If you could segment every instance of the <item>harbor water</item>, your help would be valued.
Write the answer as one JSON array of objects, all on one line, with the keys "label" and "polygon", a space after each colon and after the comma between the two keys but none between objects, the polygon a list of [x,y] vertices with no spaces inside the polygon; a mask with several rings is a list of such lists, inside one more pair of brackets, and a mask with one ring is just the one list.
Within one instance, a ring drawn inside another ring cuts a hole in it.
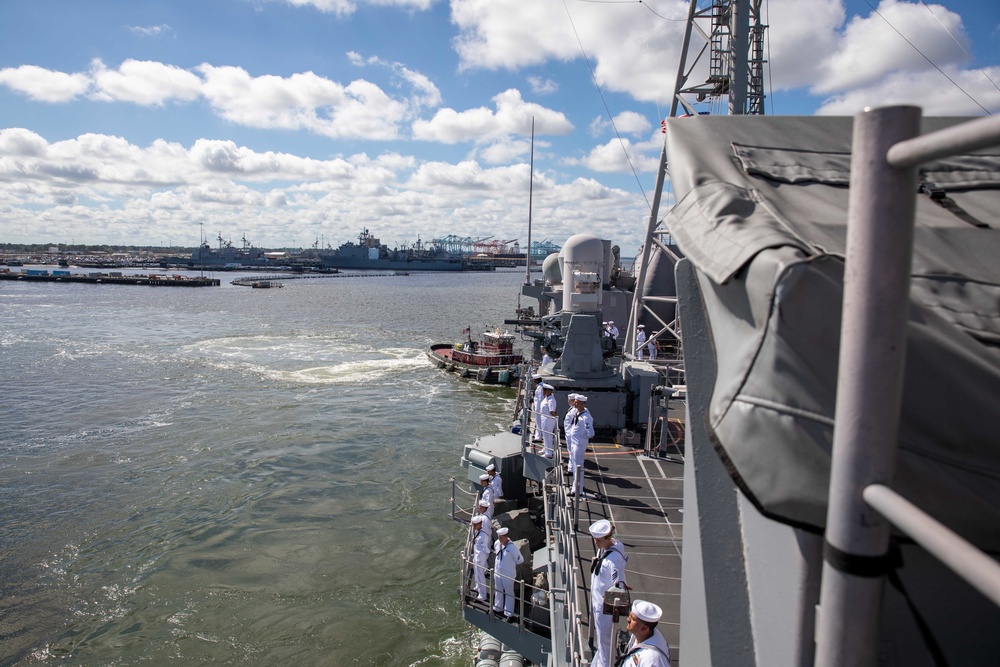
[{"label": "harbor water", "polygon": [[514,390],[467,382],[431,366],[423,353],[432,342],[458,341],[466,325],[476,331],[512,318],[523,273],[509,272],[288,280],[283,289],[257,290],[228,284],[237,274],[220,274],[222,287],[193,289],[0,282],[0,665],[136,665],[140,664],[303,665],[468,665],[473,656],[472,635],[457,613],[458,559],[466,530],[450,520],[450,477],[464,474],[458,463],[463,445],[510,424]]}]

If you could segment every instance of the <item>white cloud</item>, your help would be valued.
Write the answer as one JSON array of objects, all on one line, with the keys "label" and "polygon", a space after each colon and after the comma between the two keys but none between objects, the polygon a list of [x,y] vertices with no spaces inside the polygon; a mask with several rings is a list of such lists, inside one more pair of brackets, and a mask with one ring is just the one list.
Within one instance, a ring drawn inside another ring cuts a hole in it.
[{"label": "white cloud", "polygon": [[344,137],[389,140],[397,136],[399,123],[405,115],[405,104],[392,99],[377,86],[364,80],[357,80],[345,86],[308,72],[293,75],[287,78],[272,76],[251,77],[244,69],[236,67],[219,67],[205,64],[198,67],[205,80],[202,91],[216,112],[226,120],[251,127],[297,129],[303,129],[330,137]]},{"label": "white cloud", "polygon": [[536,135],[565,135],[572,131],[572,125],[563,113],[524,101],[517,89],[510,89],[493,97],[496,108],[495,113],[484,107],[459,112],[448,108],[440,109],[430,121],[418,120],[413,123],[413,135],[415,139],[453,144],[465,141],[475,141],[479,142],[498,141],[511,134],[530,136],[533,117]]},{"label": "white cloud", "polygon": [[[854,17],[847,25],[836,49],[822,63],[822,75],[812,89],[819,93],[829,93],[873,84],[889,73],[923,71],[930,67],[928,60],[940,67],[961,63],[966,57],[963,48],[968,46],[962,28],[960,17],[939,5],[928,8],[917,4],[884,0],[878,7],[878,13],[865,17]],[[937,20],[927,12],[933,10]],[[964,44],[956,43],[952,34]]]},{"label": "white cloud", "polygon": [[199,97],[202,81],[198,76],[181,68],[157,62],[129,60],[123,62],[117,70],[108,70],[100,59],[93,62],[91,68],[91,76],[95,89],[93,98],[102,101],[124,101],[146,106],[159,105],[172,100],[189,101]]},{"label": "white cloud", "polygon": [[651,127],[650,121],[644,116],[636,112],[630,111],[625,111],[616,115],[613,120],[614,126],[621,134],[641,135],[647,133]]},{"label": "white cloud", "polygon": [[[341,16],[349,15],[356,11],[359,4],[356,0],[283,0],[291,5],[298,7],[312,7],[324,13],[331,13]],[[368,0],[361,3],[377,6],[397,7],[412,10],[428,10],[436,0]]]},{"label": "white cloud", "polygon": [[167,24],[158,24],[160,25],[148,26],[129,26],[129,30],[135,34],[142,36],[156,36],[171,31],[171,27]]},{"label": "white cloud", "polygon": [[54,71],[31,65],[23,65],[19,67],[0,69],[0,84],[24,94],[37,101],[54,103],[67,102],[85,93],[90,85],[90,80],[87,75],[80,73],[71,74]]},{"label": "white cloud", "polygon": [[396,75],[395,88],[402,90],[402,96],[391,95],[374,83],[360,78],[344,85],[311,72],[297,73],[287,77],[269,75],[254,77],[241,67],[202,64],[193,71],[153,61],[126,60],[116,69],[109,69],[100,59],[92,61],[89,73],[66,74],[28,65],[0,71],[0,84],[44,102],[65,102],[88,93],[91,99],[104,102],[125,102],[148,106],[161,106],[169,102],[189,102],[203,97],[222,119],[248,127],[302,130],[334,138],[389,140],[399,138],[401,123],[417,115],[421,109],[440,105],[440,91],[428,77],[398,63],[386,63],[375,57],[364,62],[356,52],[347,55],[354,63],[379,64],[389,69]]},{"label": "white cloud", "polygon": [[567,159],[565,164],[582,165],[593,171],[604,173],[644,173],[654,172],[658,167],[658,158],[646,153],[651,147],[652,141],[648,144],[634,144],[626,138],[619,139],[615,138],[602,145],[595,146],[586,157],[579,159]]},{"label": "white cloud", "polygon": [[[628,93],[638,100],[648,101],[667,99],[673,89],[675,69],[662,64],[677,63],[684,23],[658,19],[650,20],[650,12],[639,3],[617,6],[601,3],[524,2],[520,0],[452,0],[452,20],[461,30],[454,43],[462,69],[517,69],[554,60],[567,61],[582,59],[585,51],[593,65],[595,78],[600,86],[609,90]],[[659,13],[670,18],[686,17],[688,3],[681,0],[669,0],[658,5]]]},{"label": "white cloud", "polygon": [[535,76],[529,76],[527,80],[532,90],[535,94],[544,95],[552,94],[558,92],[559,88],[558,83],[550,79],[545,79]]},{"label": "white cloud", "polygon": [[[993,113],[1000,111],[1000,92],[993,82],[1000,81],[1000,65],[983,70],[959,70],[951,66],[942,73],[935,70],[919,72],[898,72],[883,78],[873,85],[854,89],[827,99],[816,113],[823,115],[853,115],[869,106],[880,106],[910,104],[921,106],[925,115],[951,116],[982,115],[984,108]],[[945,76],[956,82],[951,84]]]}]

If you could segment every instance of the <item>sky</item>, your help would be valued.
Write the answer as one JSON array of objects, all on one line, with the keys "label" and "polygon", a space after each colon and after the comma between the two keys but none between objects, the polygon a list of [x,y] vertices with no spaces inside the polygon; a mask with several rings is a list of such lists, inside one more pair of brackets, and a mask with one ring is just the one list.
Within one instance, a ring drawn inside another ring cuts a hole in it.
[{"label": "sky", "polygon": [[[663,141],[659,121],[668,113],[688,2],[681,0],[4,0],[0,5],[0,242],[196,246],[202,237],[267,248],[336,247],[368,229],[391,247],[452,236],[526,243],[531,195],[532,240],[562,243],[574,233],[589,232],[616,242],[626,258],[638,252],[648,218]],[[977,116],[1000,113],[1000,1],[765,0],[768,115],[853,115],[868,105],[918,104],[927,115]],[[712,112],[719,106],[705,101],[697,109]]]}]

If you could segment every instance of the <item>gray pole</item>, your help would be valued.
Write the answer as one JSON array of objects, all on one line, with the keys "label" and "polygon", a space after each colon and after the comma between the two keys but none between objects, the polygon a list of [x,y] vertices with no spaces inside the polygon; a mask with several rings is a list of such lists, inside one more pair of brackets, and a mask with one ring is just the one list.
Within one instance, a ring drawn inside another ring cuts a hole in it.
[{"label": "gray pole", "polygon": [[748,82],[749,76],[749,0],[734,0],[730,5],[730,49],[728,54],[729,66],[729,115],[746,115]]},{"label": "gray pole", "polygon": [[[623,351],[634,356],[635,352],[635,333],[641,314],[643,292],[653,244],[653,238],[658,222],[658,214],[667,168],[666,138],[665,136],[657,172],[657,179],[645,236],[633,300],[630,319],[626,324],[625,339]],[[681,53],[675,83],[675,87],[668,116],[672,118],[677,110],[681,90],[686,79],[684,72],[692,28],[694,27],[694,17],[697,11],[697,0],[690,0],[688,12],[687,26],[681,47]]]},{"label": "gray pole", "polygon": [[916,167],[894,169],[886,160],[890,146],[919,134],[920,108],[903,106],[869,110],[855,115],[851,168],[843,307],[831,473],[815,663],[819,667],[863,666],[876,664],[885,558],[888,550],[889,523],[863,501],[862,492],[870,484],[892,485],[896,456],[908,313],[916,186]]}]

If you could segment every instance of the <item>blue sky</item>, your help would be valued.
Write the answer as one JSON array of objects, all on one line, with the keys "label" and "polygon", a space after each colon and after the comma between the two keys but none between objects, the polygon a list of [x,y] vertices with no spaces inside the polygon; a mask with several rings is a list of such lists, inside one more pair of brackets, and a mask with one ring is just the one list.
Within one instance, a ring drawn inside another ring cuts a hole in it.
[{"label": "blue sky", "polygon": [[[536,123],[533,238],[561,241],[583,230],[614,240],[630,256],[641,242],[662,139],[658,123],[668,110],[687,4],[685,0],[177,0],[5,0],[0,9],[0,241],[195,245],[203,228],[208,238],[247,239],[262,247],[339,245],[367,227],[391,245],[452,235],[526,240],[530,122]],[[906,103],[922,105],[927,115],[981,115],[1000,112],[1000,3],[995,0],[898,1],[770,0],[763,5],[769,25],[768,113],[852,115],[865,106]]]}]

